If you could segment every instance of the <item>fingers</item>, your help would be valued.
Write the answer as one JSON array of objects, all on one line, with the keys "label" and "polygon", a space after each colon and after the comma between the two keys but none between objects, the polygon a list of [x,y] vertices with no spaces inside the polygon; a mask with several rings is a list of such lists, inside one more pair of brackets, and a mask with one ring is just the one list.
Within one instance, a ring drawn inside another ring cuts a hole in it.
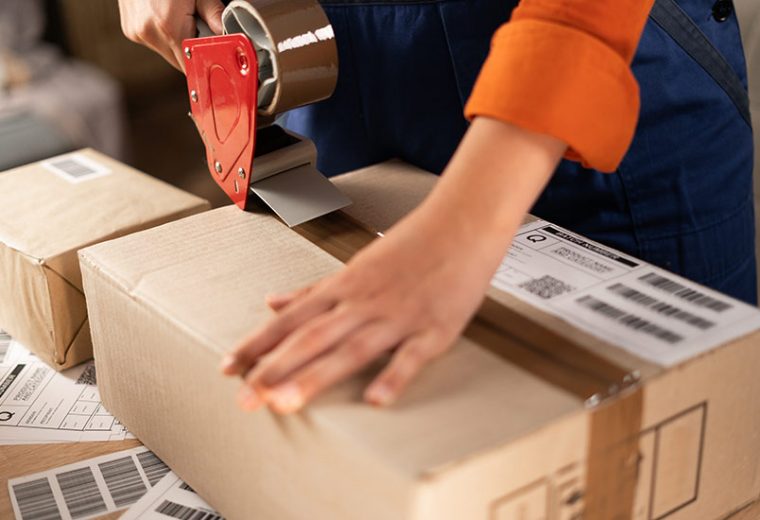
[{"label": "fingers", "polygon": [[275,412],[285,414],[296,412],[323,391],[362,369],[398,342],[398,332],[387,323],[378,321],[365,326],[353,334],[339,347],[323,355],[294,374],[276,387],[265,389],[263,393],[268,404]]},{"label": "fingers", "polygon": [[277,312],[287,307],[291,303],[310,293],[314,286],[310,285],[288,293],[282,294],[272,294],[267,296],[266,301],[267,305],[273,310]]},{"label": "fingers", "polygon": [[258,364],[245,376],[246,383],[253,388],[260,387],[270,387],[279,383],[287,376],[316,358],[335,345],[365,322],[365,315],[356,308],[340,307],[313,319],[308,323],[297,329],[286,338],[271,352],[259,360]]},{"label": "fingers", "polygon": [[241,342],[231,353],[224,357],[220,367],[223,374],[231,376],[245,374],[255,365],[259,358],[277,345],[298,327],[319,315],[331,310],[335,303],[334,298],[323,296],[313,296],[295,303],[282,312],[269,319],[266,323]]},{"label": "fingers", "polygon": [[195,32],[195,23],[194,19],[195,5],[194,0],[186,0],[182,2],[169,2],[144,0],[140,2],[132,0],[120,0],[119,5],[122,29],[126,37],[132,41],[144,45],[161,55],[166,61],[179,70],[184,70],[184,60],[181,45],[182,39],[194,36]]},{"label": "fingers", "polygon": [[365,392],[364,397],[367,402],[380,406],[387,406],[396,401],[408,385],[419,373],[425,365],[444,352],[448,346],[437,334],[429,334],[420,336],[415,336],[406,341],[396,352],[389,363],[376,379],[371,383]]},{"label": "fingers", "polygon": [[224,10],[224,6],[220,0],[197,0],[196,5],[197,12],[201,18],[205,21],[211,31],[215,34],[222,34],[223,28],[221,18],[222,13]]}]

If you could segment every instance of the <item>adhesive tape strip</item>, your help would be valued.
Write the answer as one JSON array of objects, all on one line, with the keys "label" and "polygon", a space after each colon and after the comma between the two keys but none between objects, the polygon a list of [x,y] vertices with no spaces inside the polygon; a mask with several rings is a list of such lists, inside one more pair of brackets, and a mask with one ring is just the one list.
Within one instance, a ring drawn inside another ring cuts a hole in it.
[{"label": "adhesive tape strip", "polygon": [[333,29],[317,0],[233,0],[227,7],[222,16],[225,33],[244,33],[254,44],[259,64],[259,85],[258,108],[261,115],[272,116],[294,108],[326,99],[332,95],[337,81],[338,59]]}]

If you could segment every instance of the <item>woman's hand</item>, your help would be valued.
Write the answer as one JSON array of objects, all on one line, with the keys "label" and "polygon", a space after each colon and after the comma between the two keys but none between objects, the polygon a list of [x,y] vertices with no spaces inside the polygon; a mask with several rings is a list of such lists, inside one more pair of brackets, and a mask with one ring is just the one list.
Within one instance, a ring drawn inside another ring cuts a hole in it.
[{"label": "woman's hand", "polygon": [[173,66],[182,71],[184,70],[181,43],[183,39],[196,36],[195,14],[198,14],[215,34],[222,34],[221,15],[225,7],[220,0],[119,0],[122,31],[132,41],[145,45],[161,55]]},{"label": "woman's hand", "polygon": [[479,305],[491,279],[525,213],[546,184],[566,146],[554,138],[526,132],[506,123],[480,118],[475,121],[443,177],[425,203],[385,234],[354,257],[342,271],[292,295],[270,297],[269,303],[277,314],[243,341],[222,363],[223,373],[245,378],[238,398],[241,408],[251,411],[266,404],[279,413],[294,413],[324,390],[360,370],[385,353],[393,351],[391,360],[365,392],[365,400],[378,405],[392,404],[425,365],[451,347]]}]

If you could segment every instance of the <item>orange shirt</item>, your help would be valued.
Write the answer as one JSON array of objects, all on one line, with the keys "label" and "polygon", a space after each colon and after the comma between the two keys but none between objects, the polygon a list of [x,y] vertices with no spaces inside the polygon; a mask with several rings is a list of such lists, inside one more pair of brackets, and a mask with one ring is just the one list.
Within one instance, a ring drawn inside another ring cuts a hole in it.
[{"label": "orange shirt", "polygon": [[638,85],[629,67],[654,0],[523,0],[513,13],[511,21],[500,28],[494,36],[491,49],[465,110],[467,117],[486,116],[506,121],[529,130],[554,136],[569,144],[568,158],[581,161],[589,167],[603,171],[615,171],[632,141],[638,119],[639,107]]}]

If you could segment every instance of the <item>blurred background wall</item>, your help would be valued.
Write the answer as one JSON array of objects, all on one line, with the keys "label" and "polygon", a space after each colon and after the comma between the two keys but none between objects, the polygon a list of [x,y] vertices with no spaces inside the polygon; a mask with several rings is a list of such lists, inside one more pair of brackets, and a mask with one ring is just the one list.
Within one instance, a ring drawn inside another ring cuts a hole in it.
[{"label": "blurred background wall", "polygon": [[95,147],[142,170],[209,199],[218,206],[228,201],[206,173],[202,144],[187,114],[189,109],[183,76],[150,51],[127,40],[121,32],[117,2],[112,0],[0,0],[0,170],[85,146]]},{"label": "blurred background wall", "polygon": [[[755,130],[755,188],[756,228],[756,247],[757,255],[760,262],[760,0],[734,0],[741,26],[749,72],[750,99],[753,113],[753,122]],[[758,289],[760,292],[760,275],[758,275]],[[758,270],[760,274],[760,265]]]}]

